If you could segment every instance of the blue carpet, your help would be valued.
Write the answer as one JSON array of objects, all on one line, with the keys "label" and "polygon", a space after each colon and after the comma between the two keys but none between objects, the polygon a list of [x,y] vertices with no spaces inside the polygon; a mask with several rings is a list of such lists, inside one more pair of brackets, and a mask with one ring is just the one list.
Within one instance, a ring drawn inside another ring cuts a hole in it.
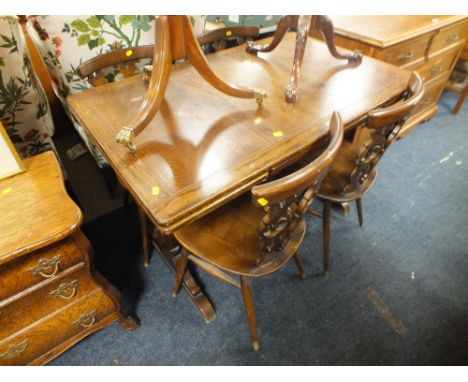
[{"label": "blue carpet", "polygon": [[[347,218],[333,211],[331,262],[331,277],[326,279],[319,275],[322,269],[321,219],[308,216],[308,233],[301,250],[308,278],[300,280],[293,262],[273,275],[252,281],[261,349],[258,353],[251,350],[249,332],[240,291],[201,272],[197,272],[219,316],[213,324],[206,325],[183,292],[175,299],[170,296],[173,277],[159,257],[154,256],[148,269],[143,268],[136,223],[136,213],[132,207],[122,208],[85,225],[84,230],[95,248],[95,262],[102,273],[123,292],[127,308],[134,309],[141,322],[141,327],[133,332],[124,331],[117,323],[88,337],[53,361],[54,365],[468,365],[468,105],[456,117],[449,113],[456,101],[456,94],[444,94],[437,117],[415,129],[408,137],[395,143],[382,159],[376,184],[363,199],[364,226],[359,228],[355,208]],[[376,296],[388,309],[384,315],[372,301],[370,295]],[[401,330],[386,319],[389,315]]]}]

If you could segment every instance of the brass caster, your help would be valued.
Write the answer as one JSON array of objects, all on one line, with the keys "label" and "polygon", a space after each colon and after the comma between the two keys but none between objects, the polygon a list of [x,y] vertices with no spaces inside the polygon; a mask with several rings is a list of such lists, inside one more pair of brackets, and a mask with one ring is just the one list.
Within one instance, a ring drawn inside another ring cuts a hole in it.
[{"label": "brass caster", "polygon": [[127,127],[125,127],[117,134],[116,139],[117,143],[125,144],[132,153],[136,152],[137,148],[135,144],[133,143],[134,135],[133,130]]},{"label": "brass caster", "polygon": [[265,90],[261,89],[254,89],[254,94],[256,101],[259,106],[262,105],[263,102],[266,97],[267,99],[268,94]]},{"label": "brass caster", "polygon": [[289,83],[286,88],[285,91],[285,101],[289,104],[294,104],[297,102],[298,96],[296,87],[291,83]]}]

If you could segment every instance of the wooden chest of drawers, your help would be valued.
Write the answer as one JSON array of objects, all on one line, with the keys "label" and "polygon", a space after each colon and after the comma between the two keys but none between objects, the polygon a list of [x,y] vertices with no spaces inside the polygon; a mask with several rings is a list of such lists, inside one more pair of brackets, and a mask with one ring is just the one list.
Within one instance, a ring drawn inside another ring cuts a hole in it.
[{"label": "wooden chest of drawers", "polygon": [[364,54],[410,70],[417,70],[422,76],[426,85],[426,94],[419,108],[407,122],[401,133],[402,137],[407,134],[422,121],[430,119],[436,114],[438,107],[437,103],[460,53],[468,33],[468,18],[464,16],[439,16],[332,16],[335,29],[335,41],[338,46],[353,50],[358,49]]},{"label": "wooden chest of drawers", "polygon": [[119,307],[119,296],[116,290],[99,275],[90,262],[91,245],[79,229],[82,218],[81,212],[66,194],[57,160],[51,151],[24,161],[26,172],[0,181],[0,365],[13,365],[44,364],[87,335],[119,319],[128,329],[136,327],[134,322],[122,318]]}]

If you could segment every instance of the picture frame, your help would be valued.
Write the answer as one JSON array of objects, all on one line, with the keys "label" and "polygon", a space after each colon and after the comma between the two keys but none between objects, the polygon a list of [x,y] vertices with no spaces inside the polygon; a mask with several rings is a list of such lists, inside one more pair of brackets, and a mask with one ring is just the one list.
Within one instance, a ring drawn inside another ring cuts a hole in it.
[{"label": "picture frame", "polygon": [[0,121],[0,180],[17,174],[25,171],[25,168],[20,157],[17,152],[10,139],[3,124]]}]

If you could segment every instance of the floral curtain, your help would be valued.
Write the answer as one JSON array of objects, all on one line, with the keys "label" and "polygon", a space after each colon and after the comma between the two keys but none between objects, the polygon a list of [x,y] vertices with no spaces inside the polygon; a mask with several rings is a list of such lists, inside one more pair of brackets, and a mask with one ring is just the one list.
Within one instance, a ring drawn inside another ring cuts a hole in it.
[{"label": "floral curtain", "polygon": [[17,17],[0,17],[0,118],[18,152],[23,158],[34,155],[47,150],[55,149],[51,138],[54,131],[53,123],[48,102],[41,85],[32,69],[31,61],[28,55],[25,38]]},{"label": "floral curtain", "polygon": [[[154,43],[154,16],[142,15],[88,15],[86,16],[29,16],[27,25],[29,34],[42,56],[52,80],[55,93],[62,102],[68,112],[66,98],[70,95],[93,87],[86,79],[81,79],[77,72],[77,67],[82,63],[96,56],[123,48],[127,48]],[[79,124],[69,112],[76,129],[100,167],[106,166],[107,162]],[[117,66],[107,69],[106,78],[108,82],[118,81],[121,77]],[[137,66],[141,69],[148,60],[142,60]]]}]

